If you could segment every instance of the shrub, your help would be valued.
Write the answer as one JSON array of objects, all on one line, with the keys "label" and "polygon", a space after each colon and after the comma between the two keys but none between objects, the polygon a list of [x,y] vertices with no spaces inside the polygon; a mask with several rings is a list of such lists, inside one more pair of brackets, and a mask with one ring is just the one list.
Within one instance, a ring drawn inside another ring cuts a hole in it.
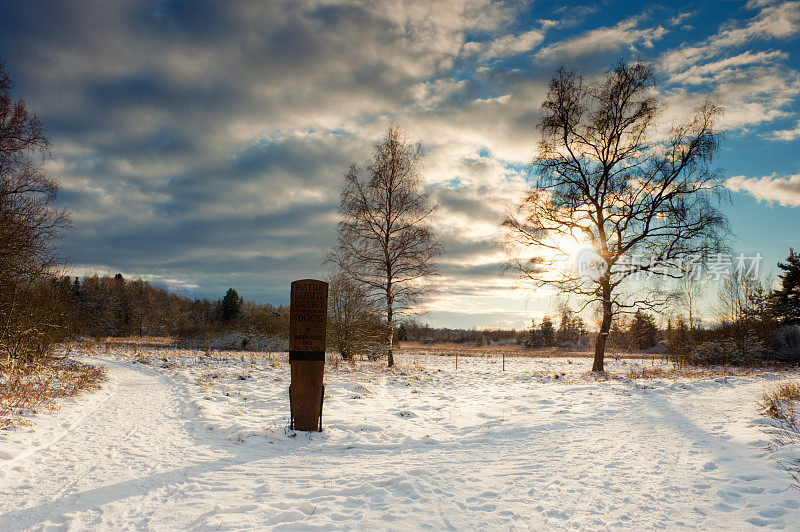
[{"label": "shrub", "polygon": [[65,338],[70,328],[66,311],[57,291],[51,283],[46,280],[23,284],[8,282],[0,282],[0,356],[4,356],[22,365],[46,362],[51,356],[55,345]]},{"label": "shrub", "polygon": [[761,363],[768,358],[768,352],[763,342],[753,336],[749,336],[742,342],[736,342],[729,340],[718,342],[705,342],[687,349],[686,362],[695,365],[751,365]]},{"label": "shrub", "polygon": [[800,326],[792,325],[788,325],[779,328],[773,333],[770,344],[771,357],[778,361],[793,364],[800,364]]},{"label": "shrub", "polygon": [[266,351],[288,351],[288,340],[282,337],[265,334],[254,333],[232,330],[208,338],[207,347],[212,349],[231,350]]}]

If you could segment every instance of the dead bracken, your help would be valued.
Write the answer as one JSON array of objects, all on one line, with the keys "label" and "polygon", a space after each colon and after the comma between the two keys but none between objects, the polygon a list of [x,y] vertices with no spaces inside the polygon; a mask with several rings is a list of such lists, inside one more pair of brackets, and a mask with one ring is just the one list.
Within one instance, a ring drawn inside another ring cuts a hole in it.
[{"label": "dead bracken", "polygon": [[30,415],[43,411],[50,412],[59,408],[59,399],[76,396],[81,393],[99,389],[106,376],[106,369],[72,360],[61,360],[51,364],[19,365],[8,359],[0,361],[0,429],[14,429],[32,423]]}]

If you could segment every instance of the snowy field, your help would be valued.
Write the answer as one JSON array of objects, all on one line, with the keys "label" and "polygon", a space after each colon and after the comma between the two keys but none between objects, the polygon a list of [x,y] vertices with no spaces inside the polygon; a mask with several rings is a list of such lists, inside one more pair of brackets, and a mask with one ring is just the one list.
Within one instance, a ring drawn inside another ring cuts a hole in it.
[{"label": "snowy field", "polygon": [[[160,358],[169,351],[149,350],[147,363],[135,362],[128,349],[118,348],[114,353],[80,358],[107,367],[110,378],[101,391],[66,402],[57,413],[37,416],[35,426],[0,434],[0,530],[125,529],[425,529],[685,529],[744,530],[756,528],[800,530],[800,493],[789,488],[790,479],[777,463],[797,455],[798,449],[771,450],[756,403],[767,386],[798,374],[760,374],[692,379],[633,380],[618,378],[598,381],[589,375],[590,359],[507,358],[504,372],[499,357],[465,358],[444,357],[403,355],[394,371],[369,363],[327,365],[324,433],[288,432],[288,365],[285,354],[264,359]],[[651,360],[610,360],[607,370],[620,376],[636,368],[653,368]]]}]

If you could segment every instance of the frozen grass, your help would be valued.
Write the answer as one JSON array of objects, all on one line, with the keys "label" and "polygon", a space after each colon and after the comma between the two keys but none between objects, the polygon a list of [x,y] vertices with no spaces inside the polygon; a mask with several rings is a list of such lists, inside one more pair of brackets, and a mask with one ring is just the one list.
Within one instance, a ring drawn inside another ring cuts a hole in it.
[{"label": "frozen grass", "polygon": [[794,488],[800,491],[800,420],[798,420],[798,405],[800,405],[800,380],[790,380],[768,388],[764,394],[760,405],[763,413],[773,420],[764,430],[771,438],[776,447],[787,449],[792,455],[779,462],[792,479]]},{"label": "frozen grass", "polygon": [[766,415],[777,420],[786,420],[796,417],[796,404],[800,399],[800,381],[793,380],[784,382],[769,388],[764,395],[762,408]]},{"label": "frozen grass", "polygon": [[99,389],[107,373],[104,368],[69,360],[60,360],[47,364],[42,364],[19,366],[12,359],[0,360],[0,429],[8,430],[31,424],[30,416],[39,412],[51,412],[59,408],[59,400],[77,395],[84,392]]},{"label": "frozen grass", "polygon": [[[502,345],[480,346],[468,344],[448,343],[439,343],[427,344],[419,342],[399,342],[396,346],[396,352],[400,354],[413,355],[467,356],[476,356],[491,357],[504,355],[510,357],[535,357],[539,358],[550,357],[593,357],[593,351],[589,348],[578,350],[572,350],[557,348],[529,348],[513,345]],[[615,353],[608,356],[616,356],[619,354]]]},{"label": "frozen grass", "polygon": [[98,343],[105,346],[127,346],[150,347],[155,347],[174,348],[178,342],[177,339],[170,337],[155,337],[145,336],[143,337],[111,337],[100,340]]}]

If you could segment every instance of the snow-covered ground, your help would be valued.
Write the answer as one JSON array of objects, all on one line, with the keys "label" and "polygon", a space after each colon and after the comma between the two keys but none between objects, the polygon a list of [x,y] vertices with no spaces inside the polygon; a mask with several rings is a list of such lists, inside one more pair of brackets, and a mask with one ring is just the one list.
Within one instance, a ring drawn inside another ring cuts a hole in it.
[{"label": "snow-covered ground", "polygon": [[[150,364],[135,363],[120,350],[117,354],[83,359],[108,367],[109,380],[101,391],[69,401],[55,414],[38,416],[35,426],[0,435],[0,530],[49,529],[408,529],[693,528],[737,530],[755,528],[800,529],[800,493],[789,489],[790,479],[777,463],[798,453],[798,449],[771,450],[756,403],[766,386],[793,375],[768,374],[691,380],[597,381],[588,375],[589,359],[507,358],[504,372],[499,358],[459,358],[457,371],[454,357],[402,356],[399,368],[390,371],[375,363],[327,367],[323,433],[288,432],[288,365],[284,355],[271,359],[152,359]],[[609,361],[610,372],[651,366],[651,361]]]}]

